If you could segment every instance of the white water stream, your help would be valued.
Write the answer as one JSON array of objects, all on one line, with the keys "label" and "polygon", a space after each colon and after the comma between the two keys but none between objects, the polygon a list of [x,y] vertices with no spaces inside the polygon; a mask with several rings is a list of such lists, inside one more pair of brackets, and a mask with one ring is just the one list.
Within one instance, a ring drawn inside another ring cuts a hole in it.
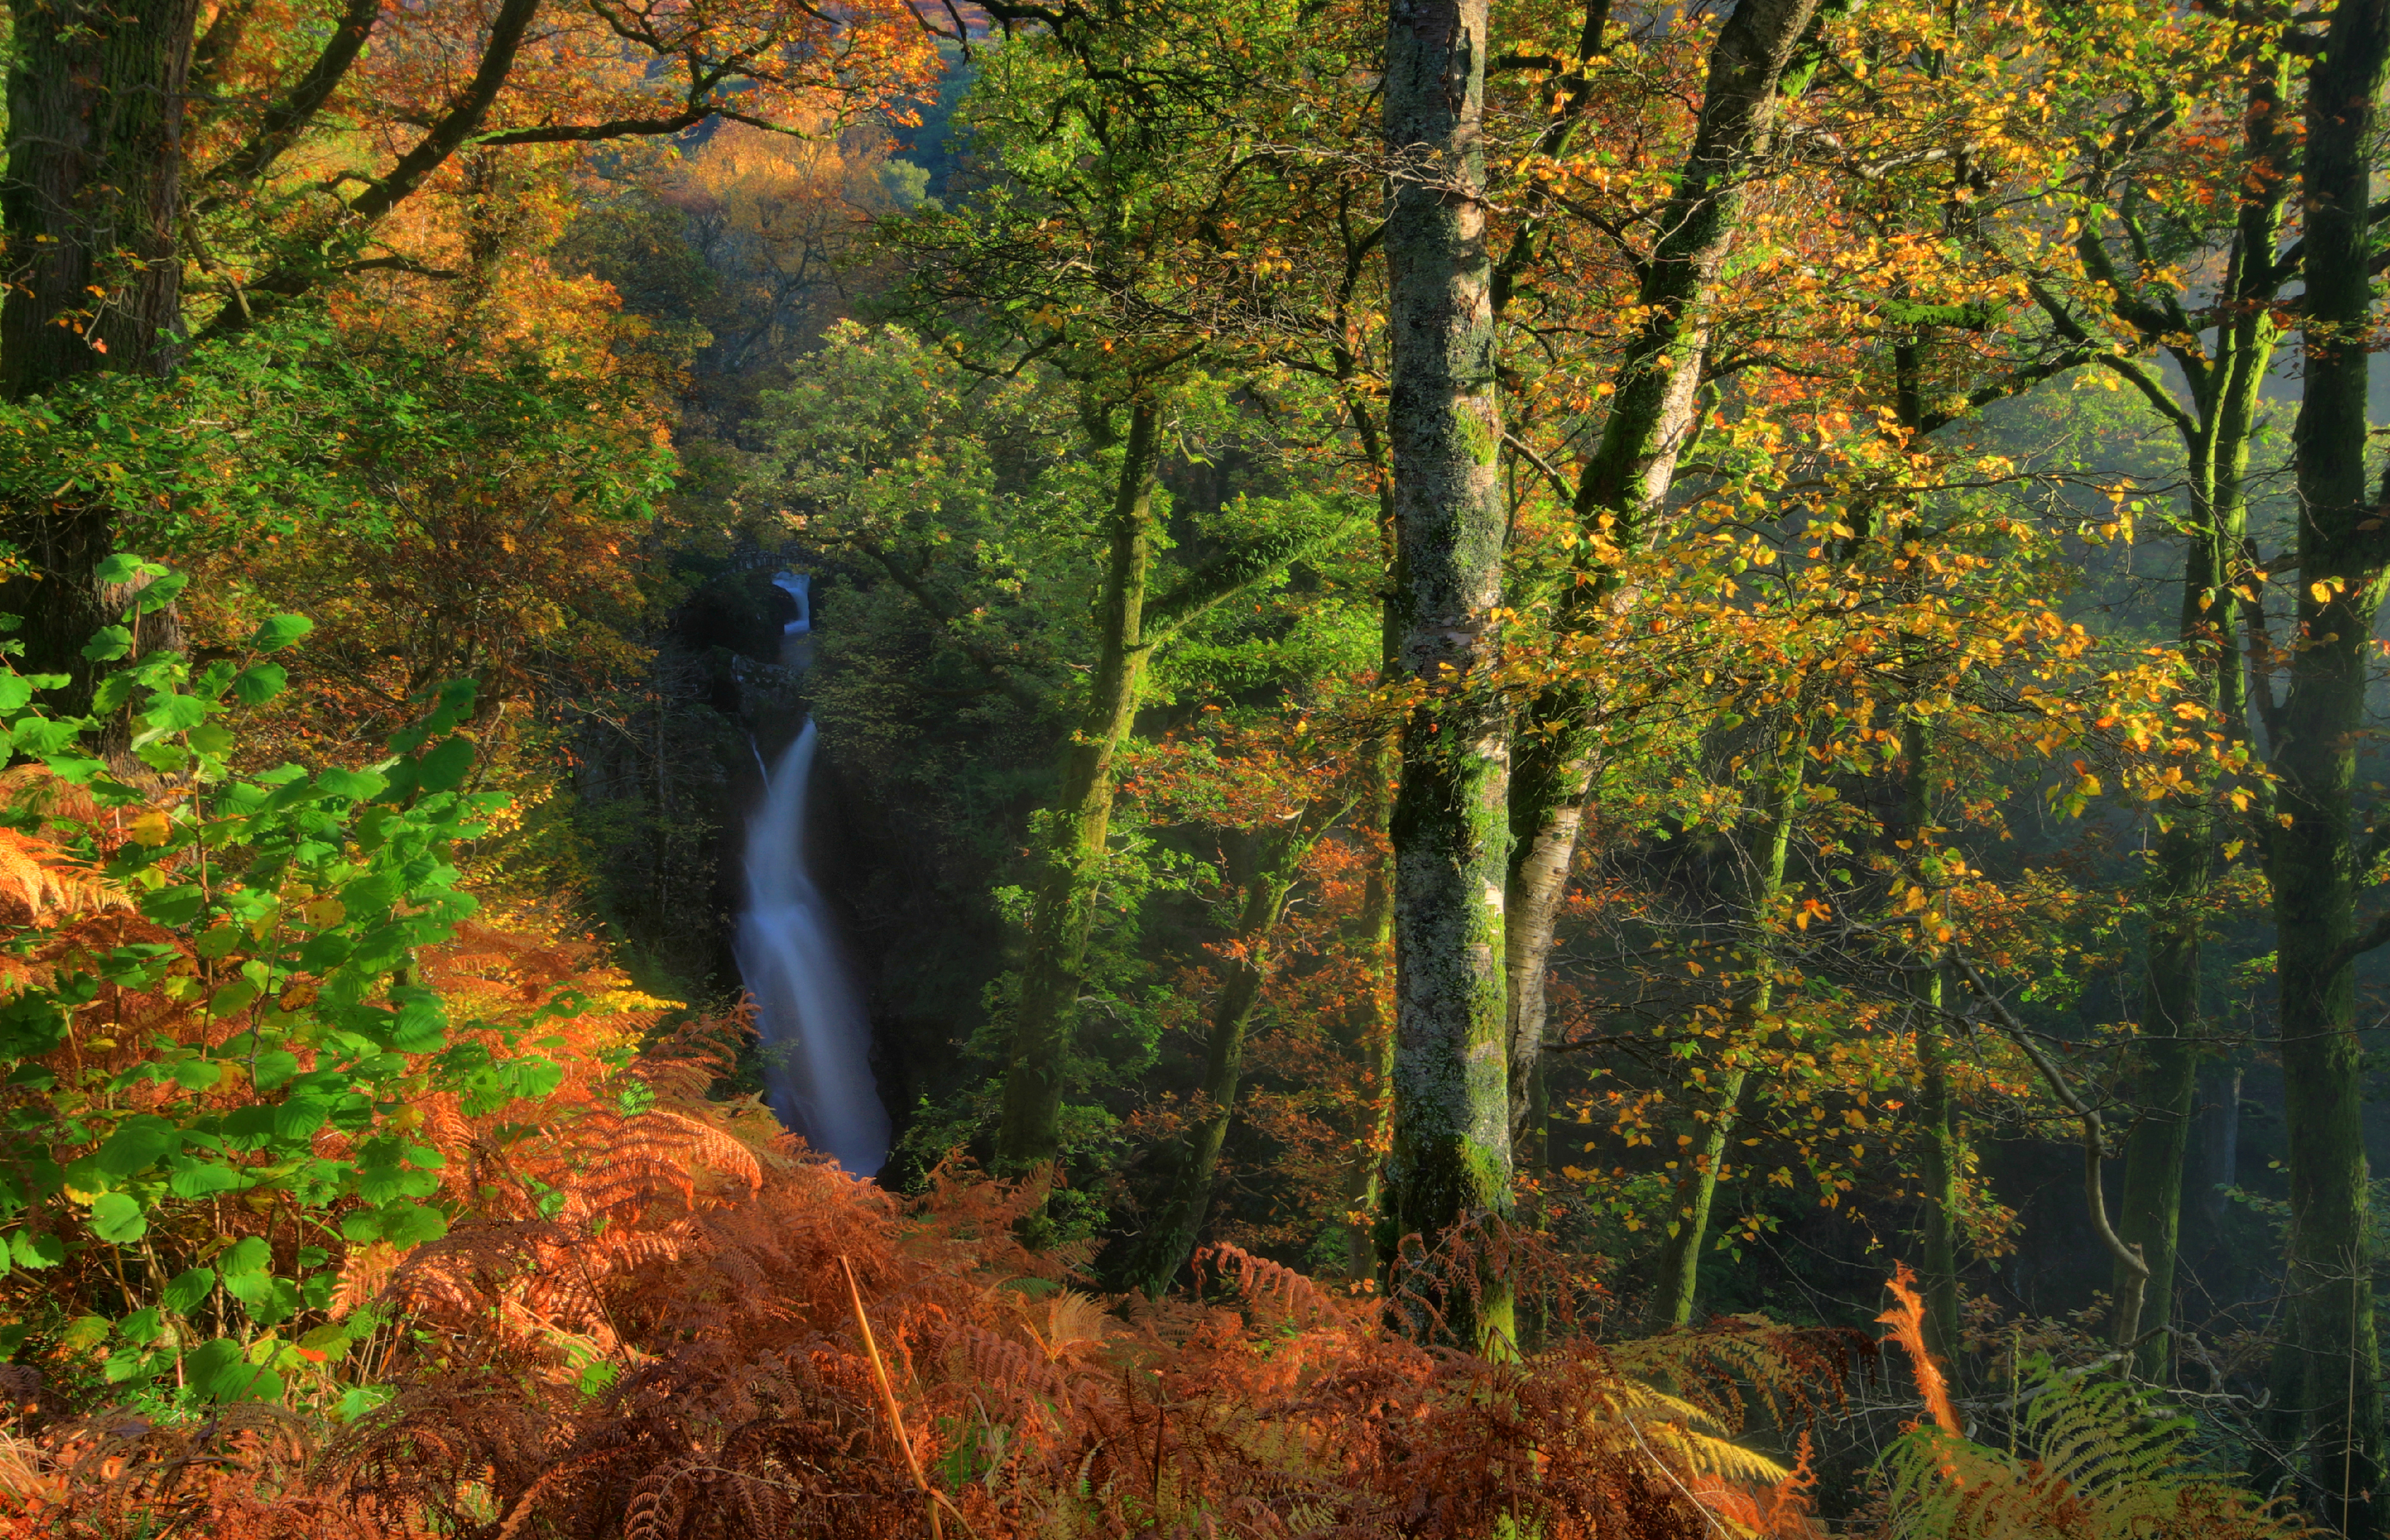
[{"label": "white water stream", "polygon": [[[870,1022],[837,941],[830,912],[805,866],[805,805],[818,735],[809,717],[795,739],[766,771],[766,797],[751,820],[745,850],[748,896],[736,936],[735,954],[742,978],[756,1002],[771,1103],[784,1123],[857,1176],[869,1176],[886,1161],[891,1128],[868,1063]],[[774,581],[796,599],[800,617],[785,625],[784,658],[801,668],[800,649],[810,647],[809,579],[782,572]]]}]

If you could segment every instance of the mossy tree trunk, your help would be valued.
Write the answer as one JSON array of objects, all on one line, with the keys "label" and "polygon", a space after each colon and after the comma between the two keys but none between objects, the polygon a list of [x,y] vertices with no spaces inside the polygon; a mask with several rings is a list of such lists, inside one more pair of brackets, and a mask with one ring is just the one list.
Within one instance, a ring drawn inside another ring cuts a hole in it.
[{"label": "mossy tree trunk", "polygon": [[1108,550],[1099,616],[1099,649],[1085,712],[1063,754],[1060,798],[1050,817],[1040,879],[1034,890],[1018,1007],[1005,1077],[995,1167],[1000,1174],[1023,1176],[1047,1167],[1062,1154],[1060,1118],[1076,1023],[1078,995],[1107,850],[1114,789],[1113,762],[1133,726],[1150,650],[1144,624],[1163,412],[1160,403],[1141,396],[1131,404],[1106,531]]},{"label": "mossy tree trunk", "polygon": [[2279,818],[2270,857],[2278,949],[2279,1022],[2289,1154],[2289,1295],[2295,1303],[2296,1339],[2281,1350],[2294,1358],[2312,1439],[2311,1482],[2322,1493],[2325,1520],[2358,1540],[2384,1534],[2384,1446],[2371,1277],[2361,1056],[2356,1008],[2357,860],[2353,795],[2372,630],[2390,570],[2390,529],[2367,483],[2367,340],[2373,289],[2369,204],[2380,98],[2390,60],[2390,0],[2342,0],[2332,10],[2323,52],[2309,67],[2301,196],[2305,215],[2304,395],[2294,436],[2299,507],[2297,628],[2272,756]]},{"label": "mossy tree trunk", "polygon": [[[2280,116],[2286,59],[2279,56],[2253,64],[2239,176],[2242,197],[2225,278],[2230,314],[2205,356],[2178,349],[2191,399],[2174,417],[2188,460],[2191,503],[2178,637],[2191,676],[2183,699],[2211,714],[2235,741],[2245,738],[2247,694],[2234,635],[2235,589],[2246,582],[2246,481],[2256,415],[2281,332],[2273,303],[2285,277],[2275,260],[2283,217],[2293,136]],[[2204,912],[2217,854],[2217,774],[2195,765],[2191,790],[2167,808],[2150,878],[2152,920],[2145,950],[2141,1044],[2134,1097],[2144,1110],[2127,1140],[2118,1229],[2127,1245],[2138,1247],[2150,1270],[2139,1324],[2143,1335],[2169,1323],[2180,1241],[2190,1136],[2197,1112],[2204,1031],[2201,980]],[[2169,1342],[2158,1333],[2138,1349],[2137,1368],[2147,1377],[2163,1373]],[[2115,1282],[2120,1298],[2127,1280],[2121,1265]]]},{"label": "mossy tree trunk", "polygon": [[1764,781],[1761,805],[1747,852],[1749,878],[1741,900],[1754,938],[1747,951],[1758,975],[1738,1013],[1738,1033],[1727,1040],[1727,1053],[1735,1056],[1700,1115],[1703,1127],[1676,1182],[1673,1208],[1657,1265],[1648,1324],[1655,1331],[1690,1325],[1697,1300],[1701,1262],[1706,1244],[1716,1187],[1725,1170],[1749,1076],[1736,1036],[1747,1040],[1764,1028],[1773,1004],[1776,981],[1765,937],[1787,875],[1794,808],[1805,781],[1808,737],[1795,713],[1779,730],[1774,760]]},{"label": "mossy tree trunk", "polygon": [[[14,45],[7,79],[7,153],[0,217],[14,263],[5,300],[0,300],[0,393],[20,400],[100,370],[168,374],[181,340],[181,261],[176,236],[185,168],[183,131],[197,0],[16,0],[11,6]],[[97,629],[119,619],[130,592],[104,592],[95,574],[116,539],[113,520],[104,507],[64,501],[7,509],[8,534],[40,570],[40,580],[14,584],[3,606],[24,615],[25,667],[70,675],[63,711],[86,708],[97,672],[82,649]],[[162,615],[144,623],[144,646],[170,640],[171,621]]]},{"label": "mossy tree trunk", "polygon": [[[1500,427],[1485,222],[1482,113],[1488,45],[1488,0],[1392,0],[1382,121],[1394,177],[1386,230],[1391,342],[1388,431],[1404,620],[1399,673],[1425,692],[1402,730],[1402,781],[1392,820],[1397,999],[1389,1184],[1396,1230],[1434,1251],[1458,1224],[1500,1225],[1510,1213],[1511,1174],[1506,1072],[1503,952],[1509,761],[1507,714],[1490,690],[1507,513],[1499,474]],[[1509,1281],[1487,1276],[1440,1296],[1446,1320],[1464,1342],[1496,1348],[1514,1336]]]}]

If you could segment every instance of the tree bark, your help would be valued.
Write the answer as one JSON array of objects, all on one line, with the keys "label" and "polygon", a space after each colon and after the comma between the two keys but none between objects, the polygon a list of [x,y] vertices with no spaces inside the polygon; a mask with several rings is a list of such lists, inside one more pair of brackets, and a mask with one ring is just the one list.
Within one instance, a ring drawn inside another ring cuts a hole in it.
[{"label": "tree bark", "polygon": [[[2272,304],[2282,284],[2274,258],[2282,222],[2290,136],[2280,111],[2284,60],[2276,57],[2253,65],[2238,185],[2242,189],[2226,280],[2232,318],[2217,328],[2215,353],[2205,363],[2178,351],[2192,386],[2191,408],[2179,420],[2190,470],[2191,514],[2178,637],[2192,676],[2183,699],[2221,722],[2236,740],[2245,736],[2246,695],[2233,629],[2234,588],[2245,579],[2246,479],[2256,414],[2281,332]],[[2172,1315],[2190,1141],[2202,1061],[2204,913],[2217,851],[2217,775],[2194,768],[2193,789],[2175,802],[2155,850],[2137,1096],[2143,1111],[2127,1140],[2118,1229],[2127,1245],[2139,1247],[2149,1270],[2139,1329],[2167,1325]],[[2139,1347],[2136,1367],[2145,1377],[2162,1374],[2170,1343],[2159,1335]],[[2128,1280],[2120,1265],[2115,1285],[2119,1298]]]},{"label": "tree bark", "polygon": [[2295,1304],[2297,1338],[2281,1350],[2296,1357],[2325,1521],[2355,1538],[2384,1534],[2380,1359],[2373,1315],[2361,1071],[2353,956],[2356,891],[2353,792],[2358,735],[2365,731],[2366,655],[2390,564],[2390,538],[2366,485],[2366,340],[2372,292],[2368,211],[2371,152],[2390,47],[2390,0],[2342,0],[2332,10],[2323,54],[2310,66],[2301,191],[2306,216],[2306,302],[2301,323],[2306,387],[2294,438],[2299,507],[2298,630],[2272,763],[2279,780],[2271,860],[2278,949],[2279,1020],[2289,1152],[2291,1219],[2288,1290]]},{"label": "tree bark", "polygon": [[1153,530],[1153,502],[1161,443],[1161,406],[1149,397],[1132,403],[1108,526],[1108,559],[1099,618],[1099,653],[1085,712],[1063,754],[1060,799],[1051,817],[1040,879],[1034,897],[1017,1013],[1004,1082],[1002,1117],[996,1141],[996,1170],[1004,1175],[1028,1175],[1051,1165],[1060,1155],[1060,1113],[1077,1016],[1077,999],[1107,846],[1114,791],[1113,761],[1133,725],[1150,650],[1143,623]]},{"label": "tree bark", "polygon": [[[197,0],[13,0],[15,52],[8,76],[8,141],[0,210],[13,272],[0,312],[0,393],[21,400],[100,370],[171,373],[180,341],[180,260],[175,235],[185,162],[183,130]],[[112,548],[116,531],[108,510],[84,502],[7,509],[8,533],[39,571],[37,579],[13,584],[0,604],[23,615],[24,667],[71,677],[58,707],[74,714],[87,709],[98,669],[82,651],[96,629],[117,621],[129,594],[103,594],[95,570]],[[173,633],[166,616],[147,622],[149,642]]]},{"label": "tree bark", "polygon": [[[1743,181],[1770,144],[1775,107],[1786,71],[1817,13],[1817,0],[1741,0],[1713,43],[1700,121],[1672,196],[1655,222],[1664,234],[1651,253],[1638,296],[1645,318],[1619,364],[1610,414],[1578,483],[1574,510],[1580,524],[1623,548],[1641,544],[1695,425],[1694,404],[1707,343],[1706,304],[1743,215]],[[1560,683],[1542,692],[1526,712],[1507,815],[1514,855],[1506,879],[1509,1078],[1514,1130],[1526,1117],[1547,1020],[1544,988],[1559,904],[1564,895],[1593,776],[1594,704],[1582,686]],[[1554,628],[1563,635],[1583,629],[1617,598],[1593,559],[1590,541],[1580,546],[1586,560],[1555,607]]]},{"label": "tree bark", "polygon": [[[1503,927],[1509,836],[1504,813],[1509,770],[1507,714],[1489,690],[1507,512],[1498,472],[1500,431],[1485,222],[1482,124],[1488,0],[1392,0],[1384,90],[1384,135],[1395,168],[1386,230],[1391,341],[1389,441],[1405,622],[1400,673],[1427,692],[1403,728],[1401,785],[1392,821],[1397,991],[1393,1142],[1388,1174],[1398,1235],[1416,1235],[1431,1253],[1458,1221],[1498,1225],[1510,1213],[1511,1174],[1504,1026]],[[1445,1319],[1464,1343],[1497,1348],[1515,1335],[1509,1280],[1489,1276],[1441,1296]]]}]

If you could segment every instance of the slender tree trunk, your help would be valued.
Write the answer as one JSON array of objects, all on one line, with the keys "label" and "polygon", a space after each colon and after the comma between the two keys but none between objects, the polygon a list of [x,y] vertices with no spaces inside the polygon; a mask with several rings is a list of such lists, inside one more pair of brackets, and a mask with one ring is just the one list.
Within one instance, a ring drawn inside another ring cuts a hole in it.
[{"label": "slender tree trunk", "polygon": [[1130,1265],[1128,1283],[1157,1299],[1164,1295],[1196,1246],[1209,1208],[1218,1157],[1232,1121],[1247,1031],[1273,967],[1269,945],[1303,860],[1342,805],[1313,804],[1299,823],[1270,831],[1246,893],[1235,936],[1235,954],[1226,967],[1208,1031],[1200,1119],[1164,1149],[1160,1198],[1152,1221]]},{"label": "slender tree trunk", "polygon": [[1034,898],[1017,1014],[1005,1079],[995,1169],[1008,1175],[1032,1174],[1061,1155],[1059,1123],[1077,1016],[1077,1000],[1106,852],[1114,790],[1113,762],[1134,722],[1150,648],[1143,638],[1142,619],[1153,529],[1153,498],[1161,440],[1161,407],[1148,397],[1132,403],[1109,524],[1109,557],[1100,614],[1101,636],[1086,711],[1063,754],[1060,801],[1051,819],[1041,877]]},{"label": "slender tree trunk", "polygon": [[[1363,1066],[1368,1097],[1346,1188],[1348,1280],[1358,1282],[1377,1276],[1381,1245],[1378,1232],[1383,1173],[1389,1149],[1393,1110],[1391,1091],[1395,1045],[1394,912],[1394,877],[1390,854],[1372,873],[1366,887],[1356,936],[1368,959],[1369,990],[1356,1027],[1356,1063]],[[1372,810],[1381,835],[1389,828],[1398,751],[1390,743],[1379,748]]]},{"label": "slender tree trunk", "polygon": [[[1707,342],[1707,302],[1742,218],[1744,181],[1770,144],[1775,109],[1786,71],[1817,13],[1817,0],[1741,0],[1713,44],[1701,117],[1675,192],[1654,225],[1661,232],[1638,294],[1644,319],[1620,363],[1609,416],[1578,484],[1574,508],[1579,523],[1620,548],[1641,544],[1696,424],[1695,404]],[[1509,1080],[1514,1130],[1526,1116],[1546,1023],[1545,983],[1558,908],[1566,888],[1594,772],[1595,703],[1582,686],[1561,683],[1542,692],[1526,712],[1508,814],[1514,855],[1506,880]],[[1584,631],[1618,597],[1593,560],[1590,542],[1581,546],[1587,562],[1556,605],[1554,627],[1563,635]]]},{"label": "slender tree trunk", "polygon": [[[180,339],[180,262],[175,236],[184,169],[183,128],[197,0],[14,0],[6,179],[0,183],[0,214],[13,271],[0,311],[0,392],[19,400],[101,369],[168,374]],[[24,615],[25,667],[70,675],[63,709],[85,710],[98,669],[81,653],[95,630],[117,620],[130,593],[103,594],[94,572],[115,541],[113,521],[106,508],[75,501],[6,509],[8,533],[40,570],[39,580],[13,584],[0,605]],[[161,617],[148,628],[171,635]]]},{"label": "slender tree trunk", "polygon": [[2290,1168],[2289,1292],[2296,1303],[2297,1340],[2282,1350],[2297,1355],[2325,1520],[2363,1540],[2385,1533],[2379,1353],[2373,1314],[2360,1048],[2356,1017],[2354,787],[2358,737],[2366,730],[2367,657],[2390,558],[2390,536],[2366,482],[2367,333],[2372,293],[2368,212],[2372,149],[2390,46],[2390,0],[2342,0],[2333,9],[2323,53],[2310,67],[2301,196],[2306,212],[2305,307],[2301,319],[2306,388],[2294,437],[2299,505],[2298,626],[2272,764],[2280,779],[2271,861],[2278,947],[2279,1014]]},{"label": "slender tree trunk", "polygon": [[[1498,471],[1500,431],[1483,185],[1482,107],[1487,49],[1488,0],[1392,0],[1384,87],[1384,135],[1396,168],[1386,228],[1392,362],[1388,427],[1406,621],[1400,671],[1428,692],[1403,729],[1401,785],[1392,822],[1397,992],[1391,1187],[1398,1234],[1415,1234],[1431,1251],[1458,1221],[1500,1224],[1511,1207],[1503,964],[1508,720],[1489,687],[1507,513]],[[1509,1280],[1491,1277],[1443,1295],[1445,1317],[1464,1342],[1496,1348],[1514,1336]]]},{"label": "slender tree trunk", "polygon": [[[2178,635],[2193,676],[2184,699],[2229,725],[2245,721],[2245,691],[2233,629],[2234,586],[2243,581],[2247,470],[2256,414],[2280,333],[2271,304],[2281,285],[2273,259],[2282,219],[2289,135],[2280,112],[2284,58],[2254,64],[2244,131],[2242,196],[2226,283],[2234,318],[2218,327],[2214,357],[2193,375],[2192,431],[2185,435],[2193,511]],[[2217,776],[2194,767],[2194,788],[2169,808],[2169,827],[2160,834],[2152,878],[2152,917],[2145,955],[2142,1045],[2135,1094],[2143,1110],[2127,1141],[2118,1229],[2125,1242],[2139,1248],[2150,1270],[2139,1325],[2142,1332],[2171,1323],[2191,1133],[2200,1089],[2204,913],[2217,853]],[[2164,1372],[2169,1342],[2162,1334],[2140,1346],[2135,1367],[2152,1379]],[[2120,1263],[2115,1281],[2119,1298],[2128,1280]]]},{"label": "slender tree trunk", "polygon": [[[1671,1227],[1662,1248],[1648,1323],[1654,1331],[1690,1325],[1698,1295],[1699,1273],[1717,1184],[1722,1176],[1748,1079],[1748,1070],[1739,1061],[1728,1068],[1703,1117],[1707,1125],[1697,1147],[1689,1149],[1690,1163],[1678,1174]],[[1749,853],[1752,875],[1743,901],[1755,936],[1765,937],[1769,913],[1780,894],[1788,867],[1793,805],[1804,784],[1807,762],[1805,732],[1796,720],[1784,729],[1764,793],[1760,824]],[[1760,1033],[1772,1004],[1776,978],[1763,940],[1752,947],[1759,977],[1741,1012],[1743,1035]],[[1728,1052],[1740,1052],[1729,1038]]]},{"label": "slender tree trunk", "polygon": [[1921,1226],[1925,1335],[1929,1348],[1955,1375],[1961,1348],[1957,1215],[1964,1155],[1949,1075],[1950,1059],[1944,1020],[1944,976],[1938,967],[1917,981],[1917,1038],[1921,1074],[1919,1125],[1923,1137],[1921,1165],[1925,1196]]}]

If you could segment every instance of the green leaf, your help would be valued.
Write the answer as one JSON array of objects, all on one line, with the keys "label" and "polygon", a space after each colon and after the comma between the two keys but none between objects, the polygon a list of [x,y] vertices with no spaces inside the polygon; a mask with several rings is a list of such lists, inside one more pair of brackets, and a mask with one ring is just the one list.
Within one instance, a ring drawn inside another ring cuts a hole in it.
[{"label": "green leaf", "polygon": [[271,651],[282,649],[297,643],[314,630],[312,621],[303,615],[285,613],[269,617],[260,624],[251,640],[251,646],[257,650]]},{"label": "green leaf", "polygon": [[151,727],[167,732],[179,731],[199,725],[208,715],[208,702],[199,696],[166,693],[161,691],[152,695],[148,709],[144,713],[144,719]]},{"label": "green leaf", "polygon": [[299,1062],[295,1055],[286,1050],[266,1050],[256,1055],[252,1066],[252,1082],[259,1090],[271,1090],[280,1087],[298,1072]]},{"label": "green leaf", "polygon": [[302,1096],[293,1097],[276,1109],[274,1122],[276,1135],[282,1139],[295,1143],[308,1139],[328,1121],[332,1108],[330,1102],[317,1097]]},{"label": "green leaf", "polygon": [[322,772],[315,777],[315,784],[325,793],[362,802],[379,795],[386,784],[380,776],[368,773],[354,772],[333,766]]},{"label": "green leaf", "polygon": [[270,1264],[271,1250],[267,1242],[260,1237],[251,1236],[239,1239],[219,1258],[221,1272],[229,1288],[234,1279],[261,1273]]},{"label": "green leaf", "polygon": [[93,1201],[90,1226],[93,1234],[100,1239],[114,1244],[126,1244],[138,1239],[148,1231],[148,1221],[137,1200],[126,1194],[112,1192],[98,1195]]},{"label": "green leaf", "polygon": [[263,1392],[269,1380],[273,1395],[278,1396],[281,1389],[279,1378],[246,1362],[238,1342],[218,1338],[187,1354],[183,1362],[184,1378],[190,1388],[207,1400],[223,1401],[245,1399]]},{"label": "green leaf", "polygon": [[249,1185],[249,1179],[238,1168],[213,1161],[193,1161],[179,1165],[169,1176],[168,1188],[174,1196],[189,1200],[202,1199],[222,1192],[241,1190]]},{"label": "green leaf", "polygon": [[287,674],[278,664],[258,663],[244,670],[232,680],[231,690],[236,699],[243,705],[255,706],[270,701],[281,692],[287,684]]},{"label": "green leaf", "polygon": [[93,661],[107,661],[124,658],[132,649],[132,633],[122,625],[110,625],[100,629],[81,649],[83,656]]},{"label": "green leaf", "polygon": [[409,1247],[439,1238],[447,1232],[447,1219],[439,1210],[410,1202],[401,1201],[385,1205],[379,1213],[379,1229],[381,1237],[401,1247]]},{"label": "green leaf", "polygon": [[64,1260],[65,1249],[61,1238],[54,1234],[33,1234],[19,1230],[9,1242],[9,1255],[17,1266],[31,1269],[41,1269],[54,1266]]},{"label": "green leaf", "polygon": [[161,1293],[165,1307],[177,1314],[187,1315],[205,1301],[215,1286],[218,1276],[213,1268],[201,1264],[178,1275],[168,1283]]},{"label": "green leaf", "polygon": [[12,671],[0,674],[0,712],[13,712],[21,709],[31,702],[33,687],[24,676]]},{"label": "green leaf", "polygon": [[99,1169],[116,1176],[129,1176],[145,1170],[179,1147],[180,1134],[173,1124],[155,1116],[142,1115],[128,1119],[99,1149],[95,1158]]},{"label": "green leaf", "polygon": [[476,745],[460,736],[453,736],[443,739],[422,756],[418,765],[418,789],[426,794],[453,789],[460,784],[472,766]]}]

